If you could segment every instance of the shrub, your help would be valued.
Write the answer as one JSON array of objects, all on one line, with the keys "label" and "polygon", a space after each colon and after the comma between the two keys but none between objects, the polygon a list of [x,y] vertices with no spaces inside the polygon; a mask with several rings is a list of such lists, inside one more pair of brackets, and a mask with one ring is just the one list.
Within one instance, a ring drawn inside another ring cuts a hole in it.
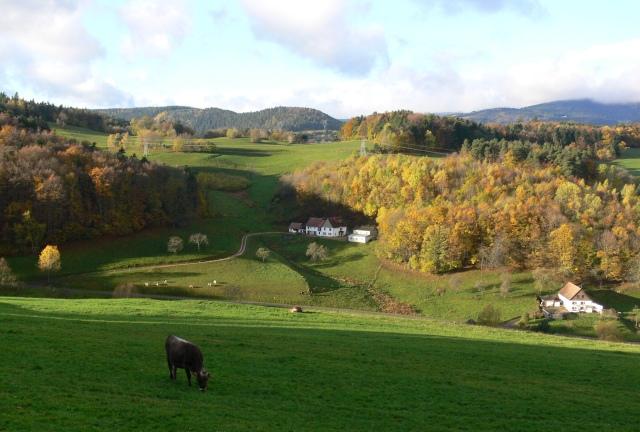
[{"label": "shrub", "polygon": [[127,298],[132,297],[132,295],[136,293],[136,288],[134,284],[128,283],[124,283],[117,286],[112,293],[112,297],[117,298]]},{"label": "shrub", "polygon": [[550,330],[549,320],[545,319],[541,319],[533,329],[536,331],[540,332],[545,333],[549,332]]},{"label": "shrub", "polygon": [[491,304],[488,304],[482,309],[478,315],[477,322],[480,324],[494,326],[498,324],[501,320],[501,311]]},{"label": "shrub", "polygon": [[520,328],[527,328],[529,325],[530,318],[529,313],[524,313],[526,314],[523,314],[517,324]]},{"label": "shrub", "polygon": [[0,258],[0,287],[15,287],[17,284],[17,279],[7,262],[4,258]]},{"label": "shrub", "polygon": [[619,327],[617,321],[613,320],[608,320],[600,320],[594,325],[594,329],[599,339],[609,341],[613,341],[615,342],[624,340]]}]

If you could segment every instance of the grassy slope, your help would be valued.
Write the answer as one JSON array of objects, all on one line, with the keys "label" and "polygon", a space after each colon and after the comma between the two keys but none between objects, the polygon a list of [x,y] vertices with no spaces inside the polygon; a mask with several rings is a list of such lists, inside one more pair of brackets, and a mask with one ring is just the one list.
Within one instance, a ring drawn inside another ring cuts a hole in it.
[{"label": "grassy slope", "polygon": [[[294,315],[283,310],[212,302],[131,300],[68,300],[4,298],[0,300],[0,334],[5,348],[0,376],[0,429],[13,430],[325,430],[550,430],[636,430],[639,347],[419,320],[320,311]],[[200,344],[214,379],[207,394],[188,387],[183,372],[175,383],[169,381],[163,350],[163,339],[172,332]]]},{"label": "grassy slope", "polygon": [[[308,145],[250,144],[247,139],[229,140],[224,138],[215,140],[219,148],[219,154],[174,153],[170,152],[152,154],[150,159],[176,166],[188,165],[199,170],[219,170],[249,177],[252,181],[247,197],[217,192],[212,193],[212,210],[217,217],[199,221],[183,229],[159,228],[123,238],[95,240],[67,245],[61,247],[63,258],[63,274],[83,272],[224,256],[231,254],[238,249],[242,235],[247,232],[266,231],[274,229],[272,216],[268,204],[277,187],[279,174],[291,171],[314,158],[334,160],[348,156],[358,148],[358,142],[346,142]],[[172,235],[179,235],[185,238],[193,232],[203,232],[208,235],[210,244],[199,252],[187,245],[181,254],[172,256],[166,253],[166,239]],[[36,257],[19,257],[11,260],[12,267],[23,278],[37,278]],[[63,135],[96,141],[99,133],[77,128],[66,128],[55,132]]]},{"label": "grassy slope", "polygon": [[96,143],[96,146],[100,148],[107,148],[107,134],[89,129],[72,126],[68,126],[61,128],[53,123],[50,123],[50,127],[54,130],[57,135],[67,138],[74,139],[80,142],[83,141],[88,141],[91,143]]}]

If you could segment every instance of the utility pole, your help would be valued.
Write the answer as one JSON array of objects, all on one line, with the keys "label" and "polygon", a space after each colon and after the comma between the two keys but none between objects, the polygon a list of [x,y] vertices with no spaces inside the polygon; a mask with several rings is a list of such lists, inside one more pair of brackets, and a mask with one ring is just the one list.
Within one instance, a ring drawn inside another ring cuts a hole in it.
[{"label": "utility pole", "polygon": [[323,120],[324,132],[324,142],[326,142],[328,141],[327,132],[327,120],[325,119]]}]

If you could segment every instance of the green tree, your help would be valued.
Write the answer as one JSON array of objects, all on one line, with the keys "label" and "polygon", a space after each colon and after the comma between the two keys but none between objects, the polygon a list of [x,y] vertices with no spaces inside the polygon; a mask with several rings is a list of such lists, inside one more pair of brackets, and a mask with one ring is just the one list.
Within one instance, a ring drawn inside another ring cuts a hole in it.
[{"label": "green tree", "polygon": [[439,225],[429,225],[425,231],[421,251],[421,267],[423,271],[434,273],[442,273],[453,269],[454,267],[449,260],[449,242],[448,235],[449,233],[447,228]]},{"label": "green tree", "polygon": [[35,254],[40,247],[44,238],[46,227],[45,223],[40,223],[32,216],[30,211],[26,210],[22,215],[22,222],[14,226],[14,230],[16,235],[16,239],[19,244],[23,245],[31,250],[31,252]]}]

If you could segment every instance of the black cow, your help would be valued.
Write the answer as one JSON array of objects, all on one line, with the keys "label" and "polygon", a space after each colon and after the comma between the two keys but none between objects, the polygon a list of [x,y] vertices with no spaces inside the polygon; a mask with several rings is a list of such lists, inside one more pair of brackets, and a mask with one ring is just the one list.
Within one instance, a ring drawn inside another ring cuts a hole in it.
[{"label": "black cow", "polygon": [[196,376],[200,390],[202,391],[206,390],[210,375],[204,367],[202,351],[196,345],[188,341],[173,335],[169,335],[166,340],[165,345],[167,357],[167,361],[170,372],[170,379],[176,380],[176,372],[177,368],[183,368],[185,370],[189,385],[191,387],[191,376],[192,372]]}]

